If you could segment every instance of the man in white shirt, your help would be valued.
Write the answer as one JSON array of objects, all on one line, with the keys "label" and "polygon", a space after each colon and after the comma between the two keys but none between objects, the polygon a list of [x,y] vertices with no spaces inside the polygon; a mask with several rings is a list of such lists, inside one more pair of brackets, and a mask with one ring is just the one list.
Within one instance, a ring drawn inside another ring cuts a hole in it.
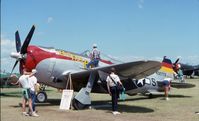
[{"label": "man in white shirt", "polygon": [[35,89],[37,85],[37,78],[33,75],[36,74],[37,70],[36,72],[36,69],[33,69],[31,74],[29,78],[28,78],[30,86],[30,93],[32,101],[32,105],[33,113],[34,115],[39,116],[36,112],[35,109],[35,103],[36,97],[36,93]]},{"label": "man in white shirt", "polygon": [[29,111],[30,109],[30,114],[32,116],[36,116],[34,117],[38,116],[33,113],[32,105],[32,101],[30,91],[30,87],[29,78],[32,74],[31,73],[26,71],[26,69],[23,69],[23,75],[21,75],[19,79],[16,83],[11,83],[15,85],[18,84],[20,84],[22,88],[22,98],[23,96],[22,103],[22,114],[26,116],[27,116],[29,115],[26,111],[26,103],[28,100]]},{"label": "man in white shirt", "polygon": [[98,67],[98,65],[100,58],[100,51],[97,49],[97,45],[95,44],[93,44],[93,49],[91,53],[90,52],[90,57],[91,61],[86,65],[88,69],[89,68],[90,68],[91,65],[95,67]]},{"label": "man in white shirt", "polygon": [[120,112],[118,112],[118,97],[119,93],[117,89],[116,85],[118,82],[121,86],[122,84],[118,75],[115,74],[115,68],[111,68],[111,73],[108,77],[107,75],[106,83],[107,81],[107,87],[108,91],[112,98],[112,110],[113,112],[111,113],[115,114],[113,115],[120,114]]}]

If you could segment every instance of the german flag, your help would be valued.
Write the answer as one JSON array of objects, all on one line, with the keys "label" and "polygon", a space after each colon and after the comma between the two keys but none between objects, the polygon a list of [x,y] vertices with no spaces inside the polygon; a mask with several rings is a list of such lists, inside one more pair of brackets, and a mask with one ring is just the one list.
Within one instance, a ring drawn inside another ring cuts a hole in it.
[{"label": "german flag", "polygon": [[162,62],[160,71],[166,72],[169,73],[174,73],[173,66],[172,68],[172,63],[170,59],[164,58]]}]

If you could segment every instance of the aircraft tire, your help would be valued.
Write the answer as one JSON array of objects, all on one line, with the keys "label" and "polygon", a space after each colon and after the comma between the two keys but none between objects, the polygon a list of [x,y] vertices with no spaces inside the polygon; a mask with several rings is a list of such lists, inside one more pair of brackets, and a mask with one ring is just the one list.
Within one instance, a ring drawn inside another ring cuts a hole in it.
[{"label": "aircraft tire", "polygon": [[87,106],[79,102],[79,101],[74,98],[72,101],[72,105],[75,110],[81,110],[86,108]]},{"label": "aircraft tire", "polygon": [[39,103],[43,103],[47,101],[47,95],[45,91],[41,91],[37,93],[36,98],[36,102]]}]

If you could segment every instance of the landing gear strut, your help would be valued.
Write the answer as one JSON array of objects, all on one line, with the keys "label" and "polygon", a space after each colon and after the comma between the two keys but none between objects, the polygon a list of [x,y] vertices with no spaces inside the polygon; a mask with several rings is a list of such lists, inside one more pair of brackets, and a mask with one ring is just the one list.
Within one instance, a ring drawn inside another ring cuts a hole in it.
[{"label": "landing gear strut", "polygon": [[82,88],[77,94],[74,98],[72,102],[73,103],[73,107],[77,110],[84,109],[92,104],[91,103],[90,95],[89,95],[91,91],[96,77],[96,73],[95,72],[91,72],[89,78],[88,82],[85,88]]}]

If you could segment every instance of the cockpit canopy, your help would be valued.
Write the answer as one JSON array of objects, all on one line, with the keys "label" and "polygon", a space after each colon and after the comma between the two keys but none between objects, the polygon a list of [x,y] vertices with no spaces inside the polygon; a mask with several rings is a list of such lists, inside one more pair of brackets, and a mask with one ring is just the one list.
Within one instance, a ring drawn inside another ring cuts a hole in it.
[{"label": "cockpit canopy", "polygon": [[[123,62],[117,59],[115,59],[115,58],[101,52],[100,51],[100,55],[101,59],[109,61],[116,64],[117,63],[121,63]],[[79,55],[81,55],[87,57],[89,57],[91,51],[89,50],[87,50],[83,52]]]}]

